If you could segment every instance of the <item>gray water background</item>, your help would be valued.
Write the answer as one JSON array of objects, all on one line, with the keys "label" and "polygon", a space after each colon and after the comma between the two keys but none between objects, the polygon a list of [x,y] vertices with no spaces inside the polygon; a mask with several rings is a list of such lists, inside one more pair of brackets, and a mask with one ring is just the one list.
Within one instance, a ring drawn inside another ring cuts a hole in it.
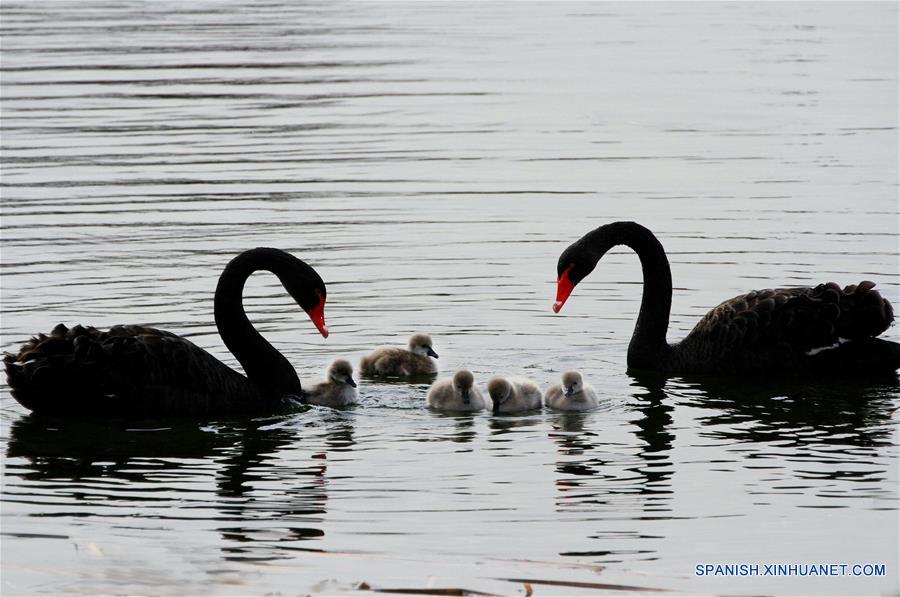
[{"label": "gray water background", "polygon": [[[212,293],[223,265],[240,250],[256,246],[283,247],[315,266],[328,285],[327,318],[333,335],[324,341],[270,275],[251,278],[245,302],[254,322],[306,377],[319,375],[334,357],[357,358],[379,343],[401,343],[416,330],[433,333],[442,376],[468,366],[483,384],[492,373],[527,375],[546,387],[566,368],[578,367],[604,397],[600,410],[582,416],[446,417],[424,410],[425,385],[363,382],[360,407],[342,412],[324,408],[267,418],[108,423],[36,420],[2,390],[2,593],[298,594],[352,591],[364,581],[374,588],[455,587],[503,594],[523,593],[526,579],[539,594],[588,593],[598,583],[709,593],[885,593],[898,591],[898,387],[896,382],[647,382],[625,375],[625,352],[639,305],[641,276],[636,256],[618,248],[580,285],[560,315],[551,313],[557,255],[593,226],[626,218],[654,229],[668,251],[676,284],[669,339],[678,339],[716,303],[749,289],[871,279],[898,305],[898,6],[893,3],[508,3],[2,2],[2,38],[2,349],[59,323],[146,323],[182,334],[235,367],[212,322]],[[697,578],[695,563],[886,563],[885,578]]]}]

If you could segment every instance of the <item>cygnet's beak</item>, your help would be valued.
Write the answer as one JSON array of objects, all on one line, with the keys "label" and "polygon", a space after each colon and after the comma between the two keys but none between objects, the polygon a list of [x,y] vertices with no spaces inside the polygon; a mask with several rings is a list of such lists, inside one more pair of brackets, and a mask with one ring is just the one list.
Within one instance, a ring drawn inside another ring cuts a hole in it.
[{"label": "cygnet's beak", "polygon": [[574,392],[574,386],[565,386],[565,396],[571,396]]},{"label": "cygnet's beak", "polygon": [[575,286],[569,277],[569,273],[574,266],[569,266],[560,276],[558,280],[557,293],[556,301],[553,304],[553,310],[556,314],[561,310]]},{"label": "cygnet's beak", "polygon": [[352,377],[347,377],[346,382],[346,383],[352,387],[356,388],[357,387],[357,383],[354,381]]},{"label": "cygnet's beak", "polygon": [[427,346],[427,355],[434,358],[439,358],[437,353],[435,352],[431,346]]},{"label": "cygnet's beak", "polygon": [[470,390],[468,389],[463,389],[462,391],[463,403],[466,404],[470,404]]}]

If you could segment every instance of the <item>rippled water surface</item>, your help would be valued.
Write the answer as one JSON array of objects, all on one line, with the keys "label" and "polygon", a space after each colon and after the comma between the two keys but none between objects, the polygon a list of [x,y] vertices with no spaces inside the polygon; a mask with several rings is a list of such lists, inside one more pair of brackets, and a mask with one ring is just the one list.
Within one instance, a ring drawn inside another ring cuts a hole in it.
[{"label": "rippled water surface", "polygon": [[[583,4],[20,2],[2,3],[2,349],[59,323],[144,323],[181,333],[233,366],[212,322],[212,292],[229,257],[251,246],[280,246],[314,265],[328,285],[330,337],[323,341],[271,276],[254,276],[245,301],[255,323],[306,377],[319,375],[335,356],[356,360],[375,344],[402,343],[415,330],[433,333],[442,376],[467,365],[483,384],[492,373],[526,374],[545,386],[575,366],[602,392],[602,408],[584,415],[440,416],[423,409],[425,385],[363,382],[360,407],[344,411],[320,408],[267,418],[66,422],[32,417],[3,390],[2,589],[5,594],[302,594],[374,589],[458,588],[493,593],[563,594],[652,589],[728,593],[892,593],[898,591],[898,385],[896,381],[657,382],[626,376],[625,354],[640,296],[640,267],[633,253],[614,250],[578,289],[560,316],[551,312],[558,253],[588,229],[613,220],[637,220],[656,232],[669,252],[675,285],[670,339],[678,339],[717,302],[753,288],[873,280],[898,305],[897,5],[892,3],[714,4]],[[878,578],[699,578],[696,563],[887,563],[887,576]]]}]

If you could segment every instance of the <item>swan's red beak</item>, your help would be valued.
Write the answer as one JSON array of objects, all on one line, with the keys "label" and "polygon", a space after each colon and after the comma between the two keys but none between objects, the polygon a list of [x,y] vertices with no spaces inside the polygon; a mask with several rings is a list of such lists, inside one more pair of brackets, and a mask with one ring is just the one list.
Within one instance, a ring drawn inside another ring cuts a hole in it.
[{"label": "swan's red beak", "polygon": [[553,304],[553,312],[558,313],[564,305],[575,286],[569,277],[569,273],[574,266],[570,266],[561,275],[558,280],[557,295],[556,300]]},{"label": "swan's red beak", "polygon": [[325,321],[324,314],[325,298],[320,295],[318,304],[307,312],[310,318],[323,337],[327,338],[329,334]]}]

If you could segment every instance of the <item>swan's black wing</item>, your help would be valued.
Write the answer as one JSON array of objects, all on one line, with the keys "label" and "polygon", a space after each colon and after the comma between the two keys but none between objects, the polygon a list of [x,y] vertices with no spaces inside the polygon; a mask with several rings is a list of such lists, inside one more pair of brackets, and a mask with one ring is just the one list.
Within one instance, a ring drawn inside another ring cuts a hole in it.
[{"label": "swan's black wing", "polygon": [[60,323],[49,335],[41,334],[25,343],[17,355],[7,354],[4,359],[8,381],[14,397],[27,408],[39,412],[86,414],[95,413],[111,414],[142,413],[155,415],[234,411],[244,409],[258,398],[255,388],[246,379],[188,340],[171,333],[152,328],[133,325],[116,326],[107,331],[79,325],[69,329]]},{"label": "swan's black wing", "polygon": [[700,364],[711,363],[719,371],[722,363],[730,362],[739,370],[745,360],[757,360],[762,368],[768,359],[773,367],[793,365],[780,360],[795,361],[801,357],[816,355],[818,349],[838,346],[845,341],[876,337],[887,329],[894,320],[891,304],[876,291],[874,282],[864,281],[857,285],[850,285],[842,289],[834,282],[813,287],[774,289],[756,291],[727,300],[708,313],[678,346],[679,352]]}]

